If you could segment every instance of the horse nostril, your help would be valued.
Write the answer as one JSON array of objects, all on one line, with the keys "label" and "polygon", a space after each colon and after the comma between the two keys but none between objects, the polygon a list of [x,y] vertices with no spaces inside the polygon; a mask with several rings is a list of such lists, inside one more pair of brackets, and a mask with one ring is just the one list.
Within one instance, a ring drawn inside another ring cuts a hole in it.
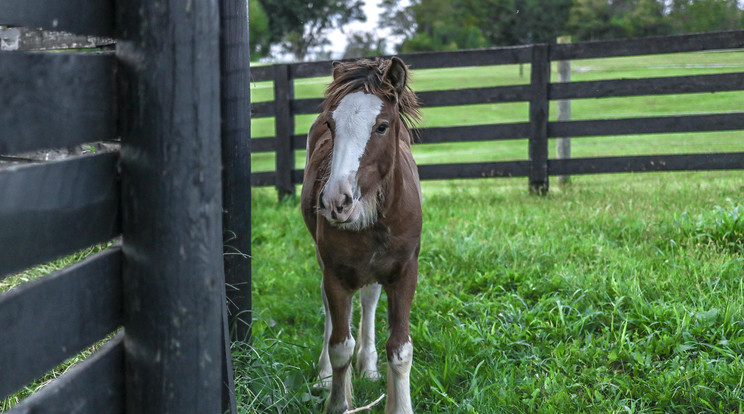
[{"label": "horse nostril", "polygon": [[346,194],[345,203],[345,205],[351,205],[353,200],[352,201],[352,197],[350,195]]},{"label": "horse nostril", "polygon": [[343,212],[344,208],[343,206],[337,206],[336,208],[336,212],[339,214],[341,214]]}]

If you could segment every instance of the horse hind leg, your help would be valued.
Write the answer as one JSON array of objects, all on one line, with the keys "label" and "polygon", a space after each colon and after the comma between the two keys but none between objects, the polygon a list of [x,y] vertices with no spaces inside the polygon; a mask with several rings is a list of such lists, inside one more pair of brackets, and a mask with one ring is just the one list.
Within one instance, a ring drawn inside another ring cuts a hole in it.
[{"label": "horse hind leg", "polygon": [[377,368],[378,352],[377,354],[375,339],[375,314],[378,302],[381,292],[381,285],[375,283],[363,287],[360,292],[361,314],[358,336],[359,339],[357,351],[356,369],[359,374],[367,378],[374,380],[378,380],[381,376]]}]

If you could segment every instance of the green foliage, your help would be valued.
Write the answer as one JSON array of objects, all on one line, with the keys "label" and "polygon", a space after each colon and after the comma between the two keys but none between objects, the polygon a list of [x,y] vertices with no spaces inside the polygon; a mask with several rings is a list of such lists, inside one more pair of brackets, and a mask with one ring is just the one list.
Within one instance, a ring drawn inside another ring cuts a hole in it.
[{"label": "green foliage", "polygon": [[[396,34],[403,35],[405,39],[398,49],[402,52],[425,50],[447,50],[468,48],[483,44],[487,46],[510,45],[544,42],[553,43],[560,35],[572,35],[575,40],[592,40],[739,29],[744,25],[744,5],[734,0],[594,0],[413,0],[408,7],[400,7],[397,2],[386,0],[381,3],[386,11],[381,25],[392,28]],[[466,36],[469,31],[478,32]]]},{"label": "green foliage", "polygon": [[669,17],[672,22],[674,32],[679,33],[686,33],[741,29],[744,25],[744,11],[737,0],[673,0]]},{"label": "green foliage", "polygon": [[251,54],[251,60],[256,60],[261,57],[268,56],[270,49],[270,45],[271,41],[269,29],[269,20],[259,0],[248,0],[249,10],[249,27]]},{"label": "green foliage", "polygon": [[385,54],[386,46],[386,40],[377,36],[375,33],[369,32],[352,32],[347,35],[347,45],[343,55],[343,59],[352,58],[356,58],[372,56],[379,56]]},{"label": "green foliage", "polygon": [[269,44],[281,44],[285,51],[292,53],[298,61],[304,60],[309,50],[329,43],[326,37],[328,30],[339,27],[354,20],[364,21],[366,17],[362,12],[363,0],[320,0],[309,3],[303,0],[260,0],[269,20]]}]

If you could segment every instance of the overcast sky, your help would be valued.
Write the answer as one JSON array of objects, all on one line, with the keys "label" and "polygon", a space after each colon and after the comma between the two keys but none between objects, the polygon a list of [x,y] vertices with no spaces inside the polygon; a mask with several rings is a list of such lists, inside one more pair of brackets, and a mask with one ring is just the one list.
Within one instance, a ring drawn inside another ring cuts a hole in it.
[{"label": "overcast sky", "polygon": [[[343,30],[347,33],[355,31],[362,31],[366,32],[373,31],[388,39],[387,45],[388,53],[393,53],[393,47],[397,40],[390,38],[388,29],[381,31],[378,27],[379,16],[382,10],[378,6],[380,0],[366,0],[363,9],[367,17],[367,22],[360,22],[356,21],[344,26]],[[333,53],[332,58],[340,58],[346,46],[346,34],[337,29],[332,32],[329,37],[331,44],[330,49]],[[402,0],[398,2],[403,5],[407,5],[410,1],[406,0]]]}]

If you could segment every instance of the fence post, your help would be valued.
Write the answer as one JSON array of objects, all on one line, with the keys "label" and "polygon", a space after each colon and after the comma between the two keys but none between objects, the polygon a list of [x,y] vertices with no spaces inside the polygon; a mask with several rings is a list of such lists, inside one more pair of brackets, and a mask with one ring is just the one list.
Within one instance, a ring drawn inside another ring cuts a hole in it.
[{"label": "fence post", "polygon": [[230,326],[233,330],[233,340],[249,343],[251,334],[251,192],[250,91],[249,87],[250,73],[250,59],[248,23],[246,0],[221,0],[222,38],[221,45],[222,99],[221,103],[222,113],[223,205],[224,259]]},{"label": "fence post", "polygon": [[226,297],[222,299],[225,306],[223,316],[223,398],[222,412],[237,413],[230,341],[231,326],[233,340],[248,343],[251,339],[252,314],[251,309],[251,177],[250,109],[250,56],[247,0],[220,0],[220,66],[222,123],[223,245]]},{"label": "fence post", "polygon": [[222,413],[222,380],[224,285],[221,228],[222,196],[221,192],[219,11],[217,2],[192,2],[187,5],[145,0],[130,0],[117,3],[117,12],[120,133],[122,137],[121,161],[122,177],[123,290],[125,341],[125,390],[127,413]]},{"label": "fence post", "polygon": [[289,74],[289,65],[284,64],[274,66],[274,87],[275,109],[275,132],[276,154],[276,186],[280,200],[287,196],[295,195],[295,187],[292,178],[292,173],[295,163],[295,158],[294,149],[292,143],[292,136],[294,132],[294,118],[291,112],[290,103],[294,96],[293,86]]},{"label": "fence post", "polygon": [[531,95],[529,109],[530,132],[529,141],[529,159],[530,163],[529,180],[529,189],[531,193],[541,195],[547,194],[549,188],[547,158],[548,160],[548,144],[547,133],[549,105],[548,92],[548,87],[550,80],[550,63],[548,55],[549,46],[545,44],[537,44],[532,46],[531,76]]},{"label": "fence post", "polygon": [[[571,158],[571,137],[558,137],[556,145],[556,159],[567,159]],[[557,121],[570,121],[571,117],[571,101],[567,99],[557,100]],[[558,82],[571,82],[570,60],[557,61],[558,71]],[[568,184],[570,181],[570,175],[561,175],[557,177],[558,184]],[[571,43],[571,36],[562,36],[557,38],[557,43]]]}]

